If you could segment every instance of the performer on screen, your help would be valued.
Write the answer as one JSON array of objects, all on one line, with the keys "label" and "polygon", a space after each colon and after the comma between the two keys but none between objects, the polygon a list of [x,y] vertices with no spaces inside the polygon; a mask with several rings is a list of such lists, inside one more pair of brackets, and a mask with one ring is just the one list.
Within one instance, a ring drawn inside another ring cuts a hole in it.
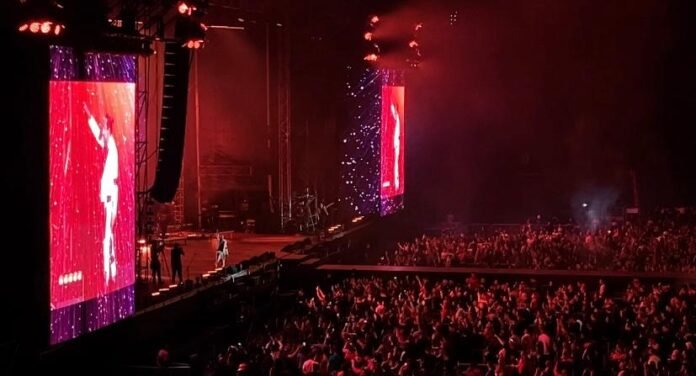
[{"label": "performer on screen", "polygon": [[113,229],[117,213],[118,201],[118,186],[117,182],[118,174],[118,152],[115,140],[112,133],[113,119],[107,115],[101,124],[97,122],[86,104],[84,104],[84,109],[88,117],[88,124],[92,133],[100,147],[106,150],[106,157],[104,164],[100,187],[100,200],[103,204],[105,213],[104,222],[104,235],[102,243],[103,257],[103,268],[106,281],[114,281],[117,271],[114,235],[113,234]]},{"label": "performer on screen", "polygon": [[391,112],[395,123],[393,139],[394,155],[394,163],[393,167],[394,171],[394,186],[396,191],[398,191],[400,185],[399,166],[399,159],[401,142],[400,137],[400,119],[398,111],[395,104],[391,103]]}]

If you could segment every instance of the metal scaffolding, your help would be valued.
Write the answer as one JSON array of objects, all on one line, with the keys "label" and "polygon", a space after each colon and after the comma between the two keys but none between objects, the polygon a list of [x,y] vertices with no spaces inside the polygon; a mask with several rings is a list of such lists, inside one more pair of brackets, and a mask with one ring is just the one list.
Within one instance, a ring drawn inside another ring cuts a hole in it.
[{"label": "metal scaffolding", "polygon": [[137,206],[136,210],[137,234],[140,237],[146,235],[147,231],[147,226],[146,213],[149,202],[148,185],[148,161],[149,157],[148,146],[148,88],[149,64],[147,55],[139,57],[144,60],[145,71],[143,75],[138,75],[139,79],[137,85],[135,141],[136,183],[136,192]]},{"label": "metal scaffolding", "polygon": [[284,230],[286,225],[292,218],[292,191],[291,134],[290,81],[290,38],[287,28],[277,27],[278,54],[278,75],[277,79],[278,123],[278,196],[280,212],[281,225],[281,229]]}]

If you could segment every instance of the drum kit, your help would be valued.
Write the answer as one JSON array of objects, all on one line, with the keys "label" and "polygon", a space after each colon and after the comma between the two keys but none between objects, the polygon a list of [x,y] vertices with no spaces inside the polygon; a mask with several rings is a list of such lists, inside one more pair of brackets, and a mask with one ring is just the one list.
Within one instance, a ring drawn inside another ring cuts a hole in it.
[{"label": "drum kit", "polygon": [[322,201],[320,202],[315,195],[310,194],[309,189],[306,189],[305,193],[301,195],[296,195],[293,200],[293,206],[294,210],[293,217],[298,226],[298,231],[305,233],[313,233],[318,230],[319,230],[328,222],[328,218],[330,214],[329,210],[335,203],[326,204]]}]

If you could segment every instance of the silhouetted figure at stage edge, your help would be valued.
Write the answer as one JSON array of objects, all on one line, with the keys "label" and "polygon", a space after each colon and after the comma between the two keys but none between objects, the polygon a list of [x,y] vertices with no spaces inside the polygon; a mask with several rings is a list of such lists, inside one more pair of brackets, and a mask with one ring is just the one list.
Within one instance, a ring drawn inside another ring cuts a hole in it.
[{"label": "silhouetted figure at stage edge", "polygon": [[171,251],[171,256],[172,278],[172,282],[176,283],[176,278],[178,273],[180,283],[183,282],[182,271],[182,256],[184,255],[184,251],[182,247],[181,247],[179,243],[175,243]]},{"label": "silhouetted figure at stage edge", "polygon": [[161,263],[159,257],[160,257],[160,253],[164,251],[164,244],[160,242],[155,242],[151,249],[151,254],[150,265],[152,272],[153,283],[157,285],[161,285]]}]

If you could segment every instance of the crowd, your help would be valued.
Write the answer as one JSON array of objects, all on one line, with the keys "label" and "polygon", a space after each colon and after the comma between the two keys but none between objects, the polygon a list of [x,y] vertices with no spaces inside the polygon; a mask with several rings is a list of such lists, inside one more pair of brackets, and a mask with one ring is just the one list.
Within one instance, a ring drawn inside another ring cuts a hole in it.
[{"label": "crowd", "polygon": [[483,266],[505,268],[624,271],[639,272],[696,272],[696,227],[692,224],[679,224],[672,222],[649,222],[645,224],[627,223],[599,227],[591,230],[575,226],[538,226],[524,225],[514,231],[496,231],[492,233],[456,234],[446,234],[438,236],[422,236],[410,242],[398,243],[395,249],[387,251],[381,261],[382,264],[409,266]]},{"label": "crowd", "polygon": [[691,375],[696,368],[696,287],[659,284],[648,286],[635,279],[625,290],[612,290],[601,280],[591,286],[581,282],[556,286],[529,281],[503,282],[484,280],[473,275],[462,281],[421,279],[417,277],[381,278],[374,277],[352,278],[298,296],[294,309],[281,313],[242,343],[231,345],[206,367],[207,373],[213,375],[529,375]]}]

